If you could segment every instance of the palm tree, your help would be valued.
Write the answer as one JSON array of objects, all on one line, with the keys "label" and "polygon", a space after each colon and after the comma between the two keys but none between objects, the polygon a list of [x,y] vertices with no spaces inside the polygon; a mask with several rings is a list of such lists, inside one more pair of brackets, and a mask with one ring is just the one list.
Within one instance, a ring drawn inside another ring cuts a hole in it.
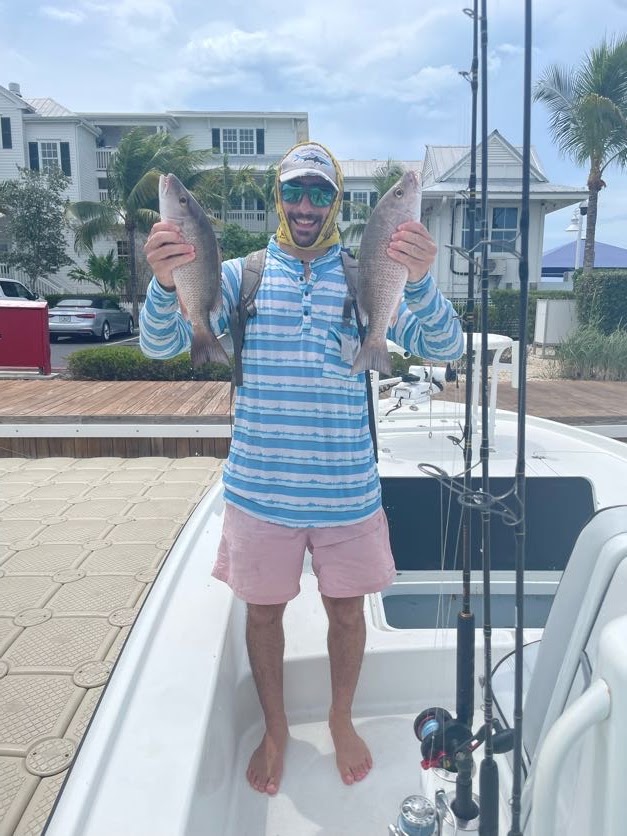
[{"label": "palm tree", "polygon": [[356,202],[344,201],[344,207],[355,218],[351,224],[342,231],[341,236],[344,243],[350,242],[358,247],[367,223],[378,200],[402,177],[405,172],[402,166],[388,158],[386,162],[376,168],[373,175],[373,184],[376,191],[376,199],[372,205]]},{"label": "palm tree", "polygon": [[594,265],[594,249],[599,193],[606,184],[603,179],[604,170],[613,163],[624,169],[627,164],[627,36],[617,39],[605,40],[588,54],[577,68],[550,65],[536,84],[534,90],[534,99],[546,103],[550,114],[550,130],[560,151],[579,165],[590,165],[587,186],[589,191],[586,238],[583,267],[585,272],[591,271]]},{"label": "palm tree", "polygon": [[228,155],[224,154],[221,166],[209,168],[199,176],[195,185],[194,193],[204,209],[209,209],[216,214],[226,223],[229,209],[234,202],[241,201],[242,197],[257,194],[259,190],[255,180],[255,170],[250,166],[243,166],[236,169],[229,166]]},{"label": "palm tree", "polygon": [[201,167],[211,152],[203,150],[191,150],[189,136],[174,140],[168,133],[146,134],[143,129],[137,127],[124,136],[111,160],[107,173],[108,183],[108,200],[101,202],[83,201],[70,204],[67,215],[75,233],[75,251],[92,253],[95,240],[105,237],[126,238],[128,243],[130,286],[134,321],[138,321],[137,253],[136,236],[138,232],[146,234],[158,219],[158,182],[160,173],[173,173],[191,189],[202,174]]},{"label": "palm tree", "polygon": [[257,183],[257,195],[263,200],[265,211],[264,233],[267,235],[269,231],[269,214],[276,210],[276,192],[275,187],[276,183],[277,169],[276,165],[270,165],[268,169],[264,172],[261,184]]}]

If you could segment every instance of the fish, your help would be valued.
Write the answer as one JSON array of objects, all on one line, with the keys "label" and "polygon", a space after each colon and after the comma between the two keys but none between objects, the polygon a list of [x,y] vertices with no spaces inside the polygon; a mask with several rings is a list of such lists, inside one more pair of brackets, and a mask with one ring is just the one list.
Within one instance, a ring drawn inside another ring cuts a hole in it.
[{"label": "fish", "polygon": [[194,260],[173,270],[173,276],[180,299],[192,326],[191,353],[192,367],[197,368],[208,362],[229,365],[229,358],[210,326],[210,315],[219,312],[222,306],[221,277],[221,257],[219,247],[211,223],[201,206],[175,175],[170,173],[159,177],[159,212],[162,220],[171,222],[179,226],[185,241],[195,247],[196,255]]},{"label": "fish", "polygon": [[408,268],[388,257],[386,250],[390,243],[392,234],[400,224],[420,217],[421,183],[418,173],[409,170],[385,194],[377,203],[367,223],[362,236],[359,253],[357,304],[363,324],[367,326],[366,337],[352,366],[351,375],[372,369],[390,375],[391,365],[386,339],[386,332],[400,305],[408,275]]}]

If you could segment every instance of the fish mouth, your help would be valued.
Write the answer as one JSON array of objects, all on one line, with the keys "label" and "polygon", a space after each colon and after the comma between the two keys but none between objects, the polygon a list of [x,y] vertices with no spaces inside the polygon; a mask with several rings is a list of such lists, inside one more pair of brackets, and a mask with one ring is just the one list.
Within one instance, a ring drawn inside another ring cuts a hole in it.
[{"label": "fish mouth", "polygon": [[160,174],[159,179],[159,192],[162,196],[167,194],[172,181],[171,180],[171,176],[168,174]]}]

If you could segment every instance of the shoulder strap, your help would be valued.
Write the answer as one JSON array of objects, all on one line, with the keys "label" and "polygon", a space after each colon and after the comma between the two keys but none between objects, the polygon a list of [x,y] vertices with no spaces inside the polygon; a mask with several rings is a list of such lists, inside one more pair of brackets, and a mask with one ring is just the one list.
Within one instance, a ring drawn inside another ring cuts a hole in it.
[{"label": "shoulder strap", "polygon": [[255,298],[263,276],[266,254],[266,248],[248,254],[245,258],[242,268],[242,278],[238,303],[232,313],[230,321],[230,331],[233,343],[234,357],[234,385],[239,386],[243,384],[242,357],[245,330],[248,319],[256,315]]},{"label": "shoulder strap", "polygon": [[[347,288],[347,294],[344,301],[343,314],[343,319],[346,325],[350,323],[352,311],[354,310],[360,340],[362,344],[365,338],[366,330],[361,319],[357,302],[358,274],[358,261],[348,251],[341,249],[341,256]],[[374,403],[370,373],[366,370],[365,374],[367,395],[369,425],[373,446],[375,461],[378,461],[378,450],[376,428],[376,418],[374,410]]]}]

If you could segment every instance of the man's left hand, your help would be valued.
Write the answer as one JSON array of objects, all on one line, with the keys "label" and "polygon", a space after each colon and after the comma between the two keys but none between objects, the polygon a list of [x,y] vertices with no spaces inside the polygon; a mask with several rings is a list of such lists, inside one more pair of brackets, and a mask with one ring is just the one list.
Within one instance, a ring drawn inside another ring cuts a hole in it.
[{"label": "man's left hand", "polygon": [[393,234],[387,252],[390,257],[408,268],[408,283],[420,282],[428,273],[437,253],[437,248],[434,241],[425,227],[419,221],[410,221],[399,225]]}]

